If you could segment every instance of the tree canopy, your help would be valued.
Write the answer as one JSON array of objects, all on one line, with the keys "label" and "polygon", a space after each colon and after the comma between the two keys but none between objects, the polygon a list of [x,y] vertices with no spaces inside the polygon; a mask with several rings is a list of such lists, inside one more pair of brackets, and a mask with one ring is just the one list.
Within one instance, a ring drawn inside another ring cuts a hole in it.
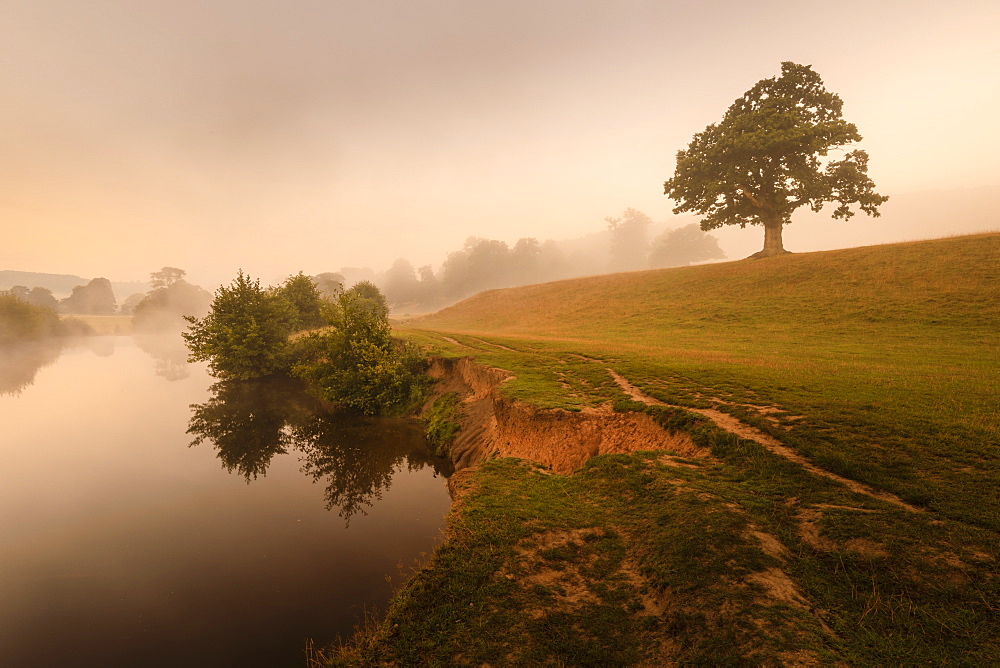
[{"label": "tree canopy", "polygon": [[70,296],[65,298],[61,301],[62,309],[67,313],[80,314],[107,315],[114,314],[117,308],[115,297],[110,280],[104,278],[94,278],[88,284],[74,287]]},{"label": "tree canopy", "polygon": [[288,336],[298,318],[294,306],[285,299],[261,288],[259,280],[252,280],[240,271],[231,285],[221,287],[217,290],[209,313],[201,320],[188,316],[184,317],[191,325],[183,335],[191,352],[190,361],[208,361],[210,373],[218,378],[244,380],[279,373],[287,367]]},{"label": "tree canopy", "polygon": [[[218,289],[208,314],[202,319],[185,316],[191,327],[183,335],[193,361],[209,361],[209,373],[225,381],[240,381],[291,374],[303,378],[317,396],[364,414],[401,412],[420,400],[424,382],[422,356],[413,346],[393,340],[386,301],[376,286],[364,280],[345,291],[338,291],[332,301],[324,300],[311,279],[300,272],[280,286],[265,289],[240,271],[233,283]],[[314,331],[292,337],[305,329]]]},{"label": "tree canopy", "polygon": [[867,176],[868,156],[864,150],[852,150],[838,160],[829,159],[830,152],[862,139],[855,125],[842,120],[842,98],[826,90],[819,75],[809,66],[783,61],[781,76],[761,80],[731,105],[721,121],[694,135],[687,149],[678,151],[675,175],[664,183],[664,192],[678,203],[673,213],[693,212],[702,215],[701,228],[706,231],[725,225],[762,225],[765,229],[764,249],[754,256],[763,257],[784,253],[781,235],[783,225],[790,222],[792,212],[805,205],[818,213],[826,203],[837,202],[833,217],[846,220],[855,214],[850,205],[873,217],[879,216],[878,206],[889,199],[875,192],[873,181]]},{"label": "tree canopy", "polygon": [[653,222],[651,218],[642,212],[632,208],[627,208],[621,217],[605,217],[611,235],[610,246],[610,271],[622,271],[644,267],[649,248],[649,229]]},{"label": "tree canopy", "polygon": [[395,342],[392,336],[385,298],[373,284],[363,281],[338,295],[329,312],[331,317],[330,328],[301,338],[297,341],[297,355],[300,361],[293,366],[292,373],[306,381],[320,397],[364,414],[384,414],[398,412],[418,401],[424,382],[422,357],[413,346]]},{"label": "tree canopy", "polygon": [[171,267],[163,267],[161,270],[150,274],[153,290],[136,300],[134,294],[124,301],[120,309],[123,314],[133,313],[133,327],[146,332],[181,328],[185,325],[184,316],[202,317],[207,314],[213,298],[209,292],[184,280],[185,270]]}]

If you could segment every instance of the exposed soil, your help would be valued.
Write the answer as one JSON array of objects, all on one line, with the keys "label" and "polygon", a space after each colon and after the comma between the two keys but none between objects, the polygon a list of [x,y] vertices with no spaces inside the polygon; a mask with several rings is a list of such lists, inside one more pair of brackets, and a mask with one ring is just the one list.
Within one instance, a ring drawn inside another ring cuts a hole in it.
[{"label": "exposed soil", "polygon": [[440,380],[437,392],[456,391],[463,397],[459,431],[451,448],[451,456],[457,469],[473,465],[491,456],[509,456],[538,462],[561,474],[573,473],[592,457],[600,454],[623,453],[652,450],[666,450],[683,457],[707,457],[708,451],[694,444],[686,434],[666,432],[647,415],[638,413],[617,413],[609,408],[591,409],[575,412],[559,409],[541,409],[500,397],[494,390],[511,376],[505,371],[476,364],[469,358],[454,360],[437,358],[432,361],[430,375]]}]

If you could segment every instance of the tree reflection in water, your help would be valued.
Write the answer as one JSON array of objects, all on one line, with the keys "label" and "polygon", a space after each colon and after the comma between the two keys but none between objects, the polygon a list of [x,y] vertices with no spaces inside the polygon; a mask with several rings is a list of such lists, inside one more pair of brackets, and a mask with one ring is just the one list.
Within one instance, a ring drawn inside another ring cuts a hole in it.
[{"label": "tree reflection in water", "polygon": [[57,339],[47,339],[36,342],[28,342],[6,346],[0,346],[0,395],[13,394],[18,394],[33,383],[39,369],[52,363],[59,357],[62,347],[62,341]]},{"label": "tree reflection in water", "polygon": [[188,360],[189,352],[183,339],[178,331],[162,332],[147,332],[137,331],[131,336],[137,345],[154,359],[155,373],[169,381],[182,380],[190,376]]},{"label": "tree reflection in water", "polygon": [[449,462],[432,454],[421,431],[405,419],[365,418],[335,412],[307,393],[299,381],[285,377],[248,381],[223,381],[212,385],[213,398],[202,404],[192,405],[193,412],[187,432],[194,435],[193,446],[208,440],[213,443],[224,468],[241,475],[249,482],[265,474],[273,456],[297,450],[301,453],[304,473],[326,484],[325,496],[328,509],[338,508],[340,516],[348,522],[358,512],[364,513],[390,486],[394,472],[404,464],[412,471],[431,465],[437,475],[449,476],[452,470]]}]

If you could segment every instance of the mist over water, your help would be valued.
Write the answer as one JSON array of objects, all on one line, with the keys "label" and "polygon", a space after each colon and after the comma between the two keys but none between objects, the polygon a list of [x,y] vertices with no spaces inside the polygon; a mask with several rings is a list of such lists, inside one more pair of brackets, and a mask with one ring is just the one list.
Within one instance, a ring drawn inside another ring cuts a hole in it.
[{"label": "mist over water", "polygon": [[[0,600],[0,665],[300,665],[307,636],[321,644],[350,633],[364,611],[383,607],[399,577],[398,564],[409,565],[434,546],[450,503],[440,461],[427,454],[421,430],[403,420],[352,421],[325,413],[297,387],[215,388],[202,367],[178,361],[167,342],[98,336],[91,347],[71,347],[34,368],[33,382],[3,369],[4,388],[16,383],[20,392],[0,394],[0,567],[5,595]],[[271,407],[265,425],[254,424],[265,404]],[[205,437],[199,446],[188,447],[194,437]]]}]

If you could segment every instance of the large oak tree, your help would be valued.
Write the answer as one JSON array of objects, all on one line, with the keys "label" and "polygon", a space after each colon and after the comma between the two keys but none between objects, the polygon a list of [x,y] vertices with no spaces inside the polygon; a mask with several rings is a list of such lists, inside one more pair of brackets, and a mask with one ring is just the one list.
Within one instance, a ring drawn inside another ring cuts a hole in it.
[{"label": "large oak tree", "polygon": [[783,253],[782,229],[796,209],[806,205],[818,213],[826,203],[839,203],[832,217],[846,220],[854,215],[851,204],[872,217],[879,216],[878,206],[889,198],[874,192],[874,183],[867,175],[868,154],[862,150],[852,150],[836,160],[829,157],[830,152],[862,139],[855,125],[843,120],[841,97],[826,90],[819,75],[809,66],[784,61],[780,76],[762,80],[732,104],[720,122],[695,135],[687,149],[678,152],[675,175],[664,183],[664,192],[678,203],[673,213],[692,212],[702,215],[701,228],[706,231],[725,225],[762,225],[765,230],[764,248],[752,257],[766,257]]}]

